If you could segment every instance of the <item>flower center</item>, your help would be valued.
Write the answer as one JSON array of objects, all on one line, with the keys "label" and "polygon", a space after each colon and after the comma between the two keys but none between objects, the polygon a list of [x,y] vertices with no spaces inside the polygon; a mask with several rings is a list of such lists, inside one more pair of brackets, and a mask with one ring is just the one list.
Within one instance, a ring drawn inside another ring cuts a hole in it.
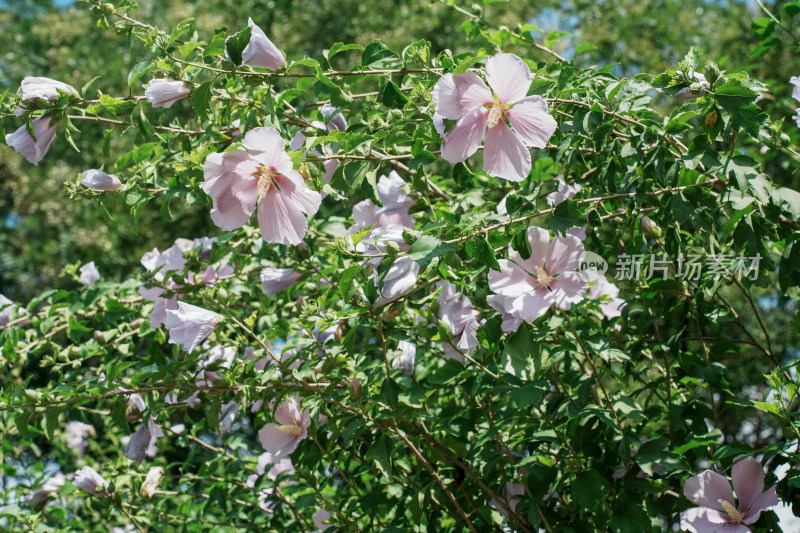
[{"label": "flower center", "polygon": [[535,271],[537,280],[540,286],[547,288],[549,288],[550,284],[553,280],[555,276],[550,276],[547,272],[542,266],[538,266]]},{"label": "flower center", "polygon": [[733,522],[737,523],[741,523],[743,520],[743,514],[733,505],[729,502],[720,498],[718,501],[724,510],[731,518]]},{"label": "flower center", "polygon": [[299,436],[302,432],[302,427],[295,425],[282,425],[277,428],[283,432],[288,433],[294,436]]},{"label": "flower center", "polygon": [[253,175],[258,177],[257,190],[257,199],[260,201],[265,197],[274,182],[274,177],[278,175],[277,172],[270,170],[263,166],[260,167]]},{"label": "flower center", "polygon": [[487,119],[486,123],[488,128],[493,128],[502,120],[503,112],[503,107],[499,103],[495,103],[490,109]]}]

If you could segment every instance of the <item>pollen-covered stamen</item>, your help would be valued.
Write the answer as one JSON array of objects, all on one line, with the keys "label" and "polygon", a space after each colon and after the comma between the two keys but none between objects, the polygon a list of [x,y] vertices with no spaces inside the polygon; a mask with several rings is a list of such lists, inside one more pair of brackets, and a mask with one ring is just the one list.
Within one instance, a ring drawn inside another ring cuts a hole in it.
[{"label": "pollen-covered stamen", "polygon": [[283,432],[288,433],[294,436],[299,436],[302,432],[302,427],[295,425],[279,425],[278,429]]},{"label": "pollen-covered stamen", "polygon": [[553,280],[554,276],[549,275],[546,270],[542,266],[538,266],[535,271],[538,284],[542,287],[549,288],[550,284]]},{"label": "pollen-covered stamen", "polygon": [[742,523],[744,517],[742,513],[733,505],[729,501],[722,499],[718,499],[718,503],[722,506],[723,510],[728,514],[735,523]]},{"label": "pollen-covered stamen", "polygon": [[258,177],[257,190],[257,198],[259,201],[264,198],[274,182],[274,178],[278,173],[261,166],[253,175]]},{"label": "pollen-covered stamen", "polygon": [[502,118],[503,114],[503,108],[499,103],[495,103],[490,109],[487,119],[486,123],[488,128],[494,128],[499,122]]}]

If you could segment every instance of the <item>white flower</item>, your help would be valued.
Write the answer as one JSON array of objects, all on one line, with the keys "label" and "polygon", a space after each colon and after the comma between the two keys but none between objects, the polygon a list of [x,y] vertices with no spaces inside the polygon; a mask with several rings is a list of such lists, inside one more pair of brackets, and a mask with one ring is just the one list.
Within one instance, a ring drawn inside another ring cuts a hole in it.
[{"label": "white flower", "polygon": [[[23,79],[20,88],[17,93],[21,95],[22,102],[35,102],[35,100],[40,99],[52,102],[58,98],[60,92],[67,93],[75,96],[79,96],[77,91],[71,86],[65,83],[45,77],[34,77],[28,76]],[[15,111],[15,116],[21,116],[28,110],[23,107],[18,107]]]},{"label": "white flower", "polygon": [[417,350],[416,344],[402,340],[398,342],[398,348],[400,351],[400,355],[396,356],[391,362],[392,369],[402,368],[404,373],[407,375],[411,375],[414,369],[416,352]]},{"label": "white flower", "polygon": [[75,475],[74,484],[88,493],[99,495],[105,495],[108,483],[99,473],[89,466],[85,466],[78,470]]},{"label": "white flower", "polygon": [[98,191],[117,191],[122,185],[119,179],[116,177],[96,169],[90,169],[83,172],[82,174],[84,178],[80,182],[82,186]]},{"label": "white flower", "polygon": [[99,272],[95,265],[94,260],[88,263],[81,266],[79,270],[80,272],[80,276],[79,280],[81,284],[87,287],[93,284],[96,280],[100,278]]},{"label": "white flower", "polygon": [[190,353],[209,335],[213,332],[222,317],[214,312],[183,302],[177,301],[178,310],[167,310],[165,325],[170,334],[169,343],[181,345],[186,352]]},{"label": "white flower", "polygon": [[267,296],[272,296],[296,284],[302,275],[292,269],[267,268],[262,269],[260,277],[263,290]]}]

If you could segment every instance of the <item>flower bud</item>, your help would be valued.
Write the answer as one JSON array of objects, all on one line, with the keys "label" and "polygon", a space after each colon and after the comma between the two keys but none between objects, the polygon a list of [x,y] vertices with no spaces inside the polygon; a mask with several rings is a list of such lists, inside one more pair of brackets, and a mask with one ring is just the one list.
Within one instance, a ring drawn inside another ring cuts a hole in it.
[{"label": "flower bud", "polygon": [[152,79],[145,92],[145,96],[154,108],[169,108],[174,102],[187,96],[192,92],[188,84],[182,81],[166,79]]},{"label": "flower bud", "polygon": [[706,64],[704,73],[707,81],[712,87],[719,77],[720,73],[720,69],[716,63],[712,61],[710,61]]},{"label": "flower bud", "polygon": [[418,236],[414,231],[406,228],[402,230],[402,239],[406,244],[411,245],[417,240]]},{"label": "flower bud", "polygon": [[387,241],[385,244],[387,254],[391,257],[397,257],[401,251],[398,244],[392,241]]},{"label": "flower bud", "polygon": [[24,394],[25,398],[29,401],[35,403],[41,400],[42,395],[41,392],[31,389],[25,389]]},{"label": "flower bud", "polygon": [[96,169],[91,169],[83,172],[83,178],[80,182],[84,187],[103,192],[108,191],[116,191],[123,185],[118,178],[114,176]]},{"label": "flower bud", "polygon": [[648,236],[653,237],[659,237],[661,234],[661,230],[657,224],[650,218],[644,215],[641,219],[641,228]]}]

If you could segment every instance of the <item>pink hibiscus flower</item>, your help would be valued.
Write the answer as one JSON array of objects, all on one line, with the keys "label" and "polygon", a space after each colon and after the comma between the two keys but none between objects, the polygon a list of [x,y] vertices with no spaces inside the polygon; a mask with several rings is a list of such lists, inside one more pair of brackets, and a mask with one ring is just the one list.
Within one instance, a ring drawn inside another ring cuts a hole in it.
[{"label": "pink hibiscus flower", "polygon": [[454,348],[450,343],[444,342],[443,346],[445,354],[448,358],[463,362],[467,361],[459,351],[471,354],[478,345],[477,333],[480,323],[478,319],[479,313],[468,297],[458,293],[456,286],[444,280],[441,284],[441,291],[437,299],[440,305],[439,310],[439,317],[450,329],[452,336],[452,340],[458,350]]},{"label": "pink hibiscus flower", "polygon": [[[557,127],[556,121],[549,113],[546,101],[540,96],[526,97],[532,78],[529,67],[517,55],[500,53],[486,61],[486,77],[492,90],[475,73],[447,74],[438,81],[433,91],[433,101],[436,114],[444,118],[458,121],[454,127],[445,137],[441,147],[442,157],[450,163],[462,162],[476,152],[485,136],[484,159],[484,171],[493,176],[514,181],[523,181],[531,170],[531,158],[526,144],[536,148],[544,148]],[[506,123],[506,117],[514,130],[510,129]]]},{"label": "pink hibiscus flower", "polygon": [[701,507],[689,508],[681,513],[681,529],[695,533],[749,533],[751,530],[743,524],[753,524],[759,519],[760,513],[780,503],[774,486],[764,492],[764,474],[761,464],[750,456],[734,464],[732,471],[733,488],[739,501],[739,507],[735,505],[734,495],[729,482],[725,477],[715,472],[708,470],[690,478],[684,483],[684,494],[691,501]]},{"label": "pink hibiscus flower", "polygon": [[504,331],[512,331],[518,328],[522,321],[533,322],[541,316],[554,304],[563,310],[569,309],[572,304],[580,302],[584,297],[587,287],[587,283],[578,271],[585,255],[584,248],[580,240],[571,235],[551,239],[548,231],[539,227],[530,227],[527,232],[531,247],[531,255],[526,261],[512,248],[509,253],[509,259],[498,259],[501,269],[500,273],[491,269],[488,275],[489,287],[496,294],[488,297],[486,302],[502,314],[504,319],[502,327]]},{"label": "pink hibiscus flower", "polygon": [[245,149],[210,154],[205,161],[203,190],[213,198],[212,219],[217,226],[226,231],[241,227],[247,222],[258,203],[258,220],[263,238],[266,242],[285,244],[299,244],[305,236],[308,225],[305,215],[316,214],[321,202],[320,193],[308,189],[299,173],[293,169],[291,160],[284,149],[284,141],[277,130],[271,127],[260,127],[249,131],[244,137],[242,144]]},{"label": "pink hibiscus flower", "polygon": [[295,451],[300,442],[307,437],[307,430],[311,421],[307,411],[301,411],[299,398],[293,397],[279,405],[275,412],[275,419],[277,423],[268,423],[259,431],[258,436],[263,448],[272,454],[275,461],[282,459]]}]

